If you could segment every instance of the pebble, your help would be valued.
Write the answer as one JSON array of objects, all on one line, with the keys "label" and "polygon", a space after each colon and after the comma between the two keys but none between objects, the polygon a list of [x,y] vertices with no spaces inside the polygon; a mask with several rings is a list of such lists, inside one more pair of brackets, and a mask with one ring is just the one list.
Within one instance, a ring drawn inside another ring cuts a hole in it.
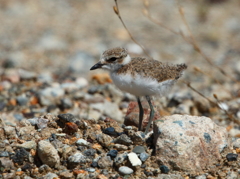
[{"label": "pebble", "polygon": [[133,150],[131,151],[137,154],[144,153],[145,152],[145,148],[142,146],[135,146]]},{"label": "pebble", "polygon": [[111,136],[118,136],[118,134],[113,127],[109,127],[105,129],[104,128],[103,133],[107,134]]},{"label": "pebble", "polygon": [[95,155],[97,151],[94,149],[88,149],[84,151],[84,155],[87,156],[94,156]]},{"label": "pebble", "polygon": [[118,151],[113,149],[114,150],[110,150],[107,154],[108,157],[109,155],[112,159],[116,157],[118,153]]},{"label": "pebble", "polygon": [[74,168],[75,167],[81,163],[85,164],[87,161],[86,155],[85,157],[82,153],[78,152],[76,152],[76,153],[68,157],[68,165],[70,168]]},{"label": "pebble", "polygon": [[21,144],[17,144],[14,146],[21,148],[23,148],[29,150],[33,149],[36,150],[37,146],[36,142],[34,141],[27,141]]},{"label": "pebble", "polygon": [[14,169],[14,166],[13,161],[7,158],[3,157],[1,157],[0,160],[0,168],[4,168],[5,170],[9,170]]},{"label": "pebble", "polygon": [[60,163],[60,158],[58,154],[58,152],[53,146],[50,142],[43,140],[42,140],[38,142],[38,155],[42,162],[45,164],[49,165],[50,167],[54,167],[56,165]]},{"label": "pebble", "polygon": [[141,160],[139,159],[136,153],[134,153],[132,152],[128,154],[128,158],[132,165],[133,166],[141,166],[142,164]]},{"label": "pebble", "polygon": [[47,174],[43,176],[43,178],[48,179],[52,179],[59,178],[58,175],[54,174],[56,173],[49,173],[51,172],[47,173]]},{"label": "pebble", "polygon": [[230,161],[237,161],[238,155],[239,154],[230,153],[226,155],[227,160]]},{"label": "pebble", "polygon": [[121,154],[119,154],[115,157],[114,162],[116,165],[122,164],[124,161],[125,160],[126,160],[128,156],[126,152],[125,152]]},{"label": "pebble", "polygon": [[91,163],[91,167],[95,167],[93,168],[98,167],[98,163],[94,161]]},{"label": "pebble", "polygon": [[28,103],[28,99],[24,93],[23,95],[19,96],[16,98],[17,102],[20,106],[24,106]]},{"label": "pebble", "polygon": [[206,175],[202,174],[204,175],[197,176],[196,179],[207,179]]},{"label": "pebble", "polygon": [[86,168],[86,171],[91,172],[95,172],[95,169],[93,168]]},{"label": "pebble", "polygon": [[77,146],[78,145],[88,146],[89,144],[86,140],[82,139],[78,139],[76,142]]},{"label": "pebble", "polygon": [[114,141],[114,143],[116,143],[126,145],[131,145],[133,143],[132,140],[125,134],[120,135],[122,136],[117,137]]},{"label": "pebble", "polygon": [[65,114],[59,114],[58,117],[60,121],[64,123],[71,122],[76,122],[77,120],[73,114],[67,113],[63,113]]},{"label": "pebble", "polygon": [[239,148],[240,148],[240,138],[239,138],[234,141],[233,142],[233,147],[234,149]]},{"label": "pebble", "polygon": [[109,135],[103,134],[98,134],[97,137],[97,141],[103,146],[107,147],[111,144],[113,140]]},{"label": "pebble", "polygon": [[124,151],[128,149],[128,146],[120,144],[114,144],[114,147],[119,151],[123,150]]},{"label": "pebble", "polygon": [[113,165],[113,161],[112,161],[110,156],[103,156],[105,157],[101,157],[98,161],[98,165],[100,169],[101,167],[103,169],[108,167],[112,167]]},{"label": "pebble", "polygon": [[149,157],[150,155],[144,152],[139,155],[139,156],[142,162],[143,160],[143,162],[146,161]]},{"label": "pebble", "polygon": [[133,173],[133,170],[130,168],[126,166],[122,166],[118,168],[120,169],[118,171],[124,175],[129,175]]},{"label": "pebble", "polygon": [[170,169],[166,166],[165,165],[161,165],[160,168],[161,172],[165,174],[169,173]]},{"label": "pebble", "polygon": [[1,151],[0,153],[0,157],[8,157],[9,155],[10,154],[6,151]]},{"label": "pebble", "polygon": [[23,148],[19,149],[18,148],[14,156],[11,157],[11,159],[12,159],[14,163],[19,163],[17,164],[22,165],[24,161],[29,161],[29,152],[27,151]]},{"label": "pebble", "polygon": [[49,121],[49,120],[42,117],[38,117],[40,118],[37,118],[36,123],[37,128],[40,129],[46,128]]}]

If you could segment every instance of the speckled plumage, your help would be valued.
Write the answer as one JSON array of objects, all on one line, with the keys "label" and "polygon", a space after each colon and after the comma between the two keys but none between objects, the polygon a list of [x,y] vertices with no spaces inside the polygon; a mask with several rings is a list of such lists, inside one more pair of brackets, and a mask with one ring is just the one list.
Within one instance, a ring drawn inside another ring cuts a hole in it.
[{"label": "speckled plumage", "polygon": [[131,62],[123,66],[117,70],[118,75],[119,74],[124,73],[122,74],[129,73],[133,76],[133,79],[135,75],[138,74],[143,77],[149,77],[153,79],[155,79],[159,82],[161,82],[167,80],[174,80],[178,79],[181,75],[183,70],[184,70],[188,67],[184,64],[182,64],[174,65],[160,62],[156,60],[146,58],[136,57],[137,58],[132,58]]}]

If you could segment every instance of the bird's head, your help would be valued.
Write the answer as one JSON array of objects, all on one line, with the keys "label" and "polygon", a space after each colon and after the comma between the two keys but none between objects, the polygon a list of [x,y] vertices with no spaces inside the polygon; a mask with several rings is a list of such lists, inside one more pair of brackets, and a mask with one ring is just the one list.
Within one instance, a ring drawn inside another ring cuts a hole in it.
[{"label": "bird's head", "polygon": [[99,68],[106,69],[112,71],[118,70],[118,69],[127,64],[131,61],[131,58],[128,53],[126,49],[124,48],[118,47],[116,48],[109,49],[105,51],[104,51],[99,62],[94,65],[90,70],[94,70]]}]

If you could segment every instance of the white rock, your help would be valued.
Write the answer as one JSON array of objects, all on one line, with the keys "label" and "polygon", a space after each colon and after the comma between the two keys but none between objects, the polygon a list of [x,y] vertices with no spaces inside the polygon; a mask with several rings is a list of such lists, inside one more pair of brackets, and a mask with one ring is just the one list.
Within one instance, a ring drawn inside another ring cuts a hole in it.
[{"label": "white rock", "polygon": [[197,173],[198,172],[203,172],[204,168],[218,162],[219,159],[221,159],[221,152],[230,147],[230,142],[226,129],[215,124],[210,118],[204,117],[193,116],[185,115],[174,115],[172,116],[166,116],[161,119],[163,120],[157,120],[154,124],[154,139],[156,150],[156,156],[158,161],[163,164],[167,166],[171,169],[173,168],[189,172]]},{"label": "white rock", "polygon": [[130,168],[126,166],[122,166],[119,168],[119,172],[125,175],[129,175],[133,173],[133,170]]},{"label": "white rock", "polygon": [[142,164],[142,163],[140,159],[138,157],[136,153],[131,152],[131,153],[128,154],[128,158],[132,165],[133,166],[143,165]]},{"label": "white rock", "polygon": [[89,144],[86,140],[82,139],[80,139],[76,141],[77,146],[78,145],[82,145],[87,146]]},{"label": "white rock", "polygon": [[46,164],[51,167],[53,167],[60,162],[60,158],[57,151],[50,142],[42,140],[40,142],[39,140],[38,147],[38,155],[41,160],[44,164]]}]

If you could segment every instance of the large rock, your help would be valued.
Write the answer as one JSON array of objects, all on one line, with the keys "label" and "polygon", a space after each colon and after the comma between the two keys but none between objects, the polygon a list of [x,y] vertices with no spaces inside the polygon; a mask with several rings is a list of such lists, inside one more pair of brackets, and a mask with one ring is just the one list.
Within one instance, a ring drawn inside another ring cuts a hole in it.
[{"label": "large rock", "polygon": [[174,170],[180,170],[189,172],[193,173],[202,172],[206,168],[217,163],[220,158],[221,160],[221,153],[230,147],[228,136],[226,129],[215,124],[210,118],[185,115],[174,115],[172,116],[166,116],[161,120],[155,121],[154,126],[154,140],[156,151],[156,156],[161,165],[165,165]]}]

